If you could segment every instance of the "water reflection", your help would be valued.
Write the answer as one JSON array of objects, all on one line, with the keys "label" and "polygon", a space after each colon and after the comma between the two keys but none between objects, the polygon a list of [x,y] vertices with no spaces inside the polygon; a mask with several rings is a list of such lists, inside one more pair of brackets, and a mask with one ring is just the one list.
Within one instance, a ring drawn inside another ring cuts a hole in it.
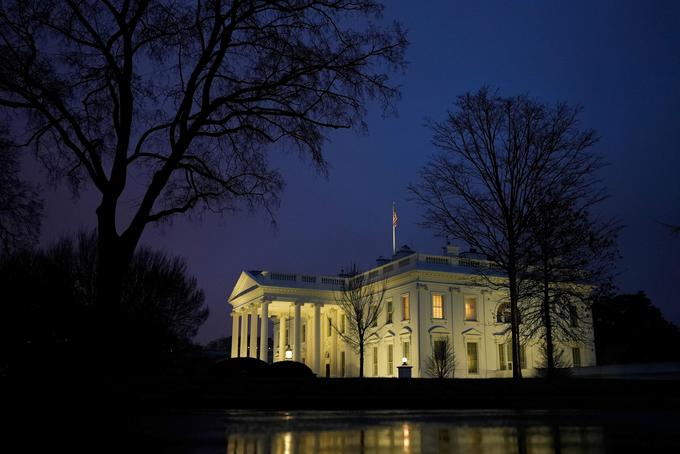
[{"label": "water reflection", "polygon": [[269,453],[274,454],[325,453],[505,453],[533,454],[550,453],[596,453],[606,451],[602,428],[586,426],[537,425],[493,426],[468,425],[438,421],[395,422],[386,424],[380,423],[358,427],[347,427],[343,423],[336,427],[331,426],[318,430],[278,430],[274,424],[273,430],[234,432],[227,431],[227,454]]}]

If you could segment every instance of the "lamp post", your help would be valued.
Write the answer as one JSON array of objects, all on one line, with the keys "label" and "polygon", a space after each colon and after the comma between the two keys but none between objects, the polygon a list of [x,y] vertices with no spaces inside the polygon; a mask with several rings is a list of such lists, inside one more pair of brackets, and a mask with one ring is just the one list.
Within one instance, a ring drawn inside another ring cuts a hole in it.
[{"label": "lamp post", "polygon": [[293,356],[293,353],[291,349],[289,344],[286,345],[285,355],[285,359],[287,360],[291,360]]},{"label": "lamp post", "polygon": [[397,367],[398,371],[398,377],[401,378],[411,378],[412,376],[412,366],[411,366],[407,364],[408,360],[408,358],[406,357],[402,357],[402,365],[401,365]]}]

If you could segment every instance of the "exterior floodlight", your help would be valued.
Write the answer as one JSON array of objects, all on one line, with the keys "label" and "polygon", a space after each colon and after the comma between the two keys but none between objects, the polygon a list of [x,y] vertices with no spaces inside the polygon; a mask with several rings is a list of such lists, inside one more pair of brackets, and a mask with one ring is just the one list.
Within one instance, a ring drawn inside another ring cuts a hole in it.
[{"label": "exterior floodlight", "polygon": [[292,350],[291,350],[289,345],[286,346],[285,355],[285,359],[288,360],[292,359],[293,355],[293,354]]},{"label": "exterior floodlight", "polygon": [[407,364],[408,359],[406,358],[408,357],[403,357],[402,359],[402,363],[403,365]]}]

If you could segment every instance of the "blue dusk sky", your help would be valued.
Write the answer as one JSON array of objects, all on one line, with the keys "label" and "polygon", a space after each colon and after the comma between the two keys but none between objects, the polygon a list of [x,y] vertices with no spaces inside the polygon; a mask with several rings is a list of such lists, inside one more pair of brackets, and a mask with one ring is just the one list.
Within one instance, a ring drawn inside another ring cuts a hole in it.
[{"label": "blue dusk sky", "polygon": [[[417,179],[417,172],[435,151],[425,121],[442,119],[458,95],[488,85],[499,89],[502,95],[527,94],[543,102],[565,101],[583,107],[582,126],[595,129],[601,139],[595,147],[610,164],[601,175],[611,197],[602,207],[603,214],[619,217],[626,226],[618,243],[622,254],[617,279],[620,292],[646,291],[668,319],[680,324],[680,237],[672,237],[659,222],[680,223],[680,1],[566,1],[453,0],[447,1],[387,1],[384,20],[399,20],[409,32],[408,69],[394,78],[403,90],[396,117],[384,117],[377,105],[369,105],[368,132],[342,131],[332,133],[324,151],[331,168],[327,178],[316,172],[310,163],[293,154],[271,150],[272,165],[280,169],[287,183],[276,216],[275,228],[264,211],[244,212],[222,216],[206,214],[196,218],[176,218],[172,223],[146,229],[143,242],[185,257],[206,294],[211,313],[195,340],[203,343],[231,332],[227,297],[242,270],[260,269],[333,275],[352,262],[364,269],[373,265],[376,256],[391,254],[391,205],[396,202],[399,215],[397,242],[423,252],[440,253],[443,241],[419,226],[420,210],[408,197],[406,186]],[[95,226],[96,193],[86,191],[75,201],[67,187],[46,191],[46,210],[41,241],[45,245],[80,228]]]}]

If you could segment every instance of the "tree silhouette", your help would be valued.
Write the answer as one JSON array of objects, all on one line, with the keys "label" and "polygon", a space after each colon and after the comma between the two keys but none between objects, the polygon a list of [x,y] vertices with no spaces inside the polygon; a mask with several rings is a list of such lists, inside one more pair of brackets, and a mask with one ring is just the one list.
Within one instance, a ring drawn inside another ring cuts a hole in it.
[{"label": "tree silhouette", "polygon": [[372,342],[371,336],[378,331],[378,320],[384,304],[384,297],[386,289],[385,282],[372,280],[367,273],[358,272],[354,265],[344,278],[342,286],[336,297],[336,302],[346,319],[345,330],[335,328],[339,335],[359,356],[359,377],[364,378],[364,358],[366,345]]},{"label": "tree silhouette", "polygon": [[12,147],[10,142],[7,138],[7,129],[0,125],[0,252],[8,252],[32,245],[37,241],[41,223],[42,201],[34,188],[22,181],[19,175],[20,168],[18,150]]},{"label": "tree silhouette", "polygon": [[[221,212],[259,205],[271,210],[284,183],[280,174],[268,166],[266,151],[272,148],[291,149],[308,158],[323,172],[327,169],[322,151],[327,130],[362,127],[366,101],[374,98],[387,110],[399,93],[389,82],[388,72],[404,67],[405,34],[398,23],[383,28],[373,20],[380,17],[382,5],[374,0],[174,1],[125,0],[117,1],[14,1],[4,2],[0,17],[0,106],[24,116],[26,133],[21,142],[33,147],[55,176],[66,177],[76,189],[89,182],[100,194],[97,216],[98,248],[97,301],[105,310],[104,319],[120,304],[122,281],[145,226],[200,208]],[[121,198],[126,193],[137,200],[128,222],[120,219]]]},{"label": "tree silhouette", "polygon": [[479,272],[489,286],[506,289],[510,305],[510,329],[512,340],[513,378],[521,378],[520,355],[519,303],[523,296],[527,272],[531,264],[530,237],[531,220],[539,207],[546,184],[560,179],[554,163],[579,155],[595,142],[593,131],[579,129],[577,119],[578,110],[563,104],[547,106],[523,96],[502,97],[484,88],[477,92],[460,96],[456,103],[456,111],[450,112],[445,120],[431,124],[433,143],[440,151],[420,172],[420,182],[409,186],[410,193],[425,209],[422,225],[447,237],[461,240],[493,260],[495,266],[489,269],[480,268]]}]

